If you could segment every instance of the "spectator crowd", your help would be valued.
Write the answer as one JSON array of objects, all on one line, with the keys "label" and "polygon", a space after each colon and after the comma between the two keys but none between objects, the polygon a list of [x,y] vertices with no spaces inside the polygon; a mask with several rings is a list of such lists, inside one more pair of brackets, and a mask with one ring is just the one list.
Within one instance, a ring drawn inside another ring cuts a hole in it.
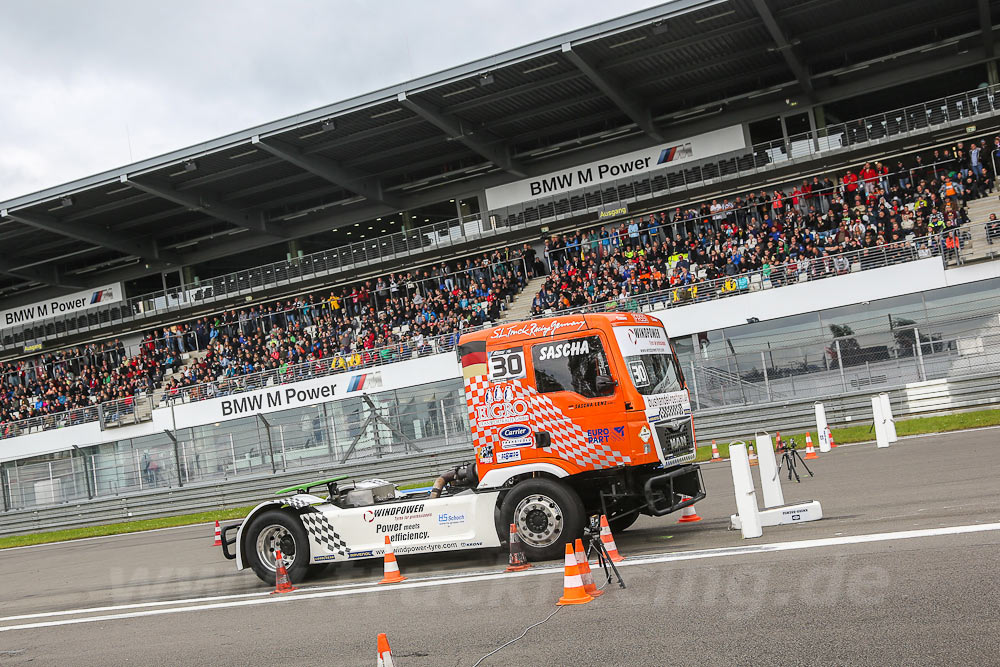
[{"label": "spectator crowd", "polygon": [[[986,195],[994,186],[989,155],[1000,148],[1000,136],[989,146],[984,139],[885,164],[876,161],[838,175],[817,176],[790,187],[720,199],[545,240],[540,254],[529,244],[348,285],[325,295],[311,295],[229,311],[147,333],[131,354],[119,339],[0,364],[0,435],[9,436],[10,422],[63,412],[163,389],[166,400],[191,386],[210,392],[228,393],[241,376],[274,369],[284,381],[303,379],[290,373],[322,373],[452,349],[463,329],[499,319],[508,302],[535,276],[547,276],[531,304],[534,315],[616,301],[620,303],[654,293],[667,300],[680,289],[689,298],[701,298],[721,288],[719,278],[737,278],[754,271],[777,286],[806,274],[846,273],[851,267],[844,254],[855,250],[863,262],[865,253],[888,245],[924,253],[948,252],[961,243],[965,201]],[[91,421],[94,416],[81,414],[80,421]],[[203,351],[187,360],[182,354]],[[699,282],[701,293],[689,287]]]},{"label": "spectator crowd", "polygon": [[533,315],[614,302],[625,304],[641,296],[670,303],[682,300],[710,298],[720,290],[748,289],[750,279],[728,281],[751,273],[775,286],[801,278],[848,272],[854,260],[866,268],[882,260],[882,250],[897,251],[899,257],[954,253],[966,237],[964,201],[982,197],[993,188],[993,175],[983,160],[1000,146],[1000,137],[989,147],[985,139],[898,160],[891,165],[873,162],[837,175],[818,176],[786,188],[703,202],[699,205],[636,218],[620,224],[549,238],[543,250],[550,274],[531,304]]}]

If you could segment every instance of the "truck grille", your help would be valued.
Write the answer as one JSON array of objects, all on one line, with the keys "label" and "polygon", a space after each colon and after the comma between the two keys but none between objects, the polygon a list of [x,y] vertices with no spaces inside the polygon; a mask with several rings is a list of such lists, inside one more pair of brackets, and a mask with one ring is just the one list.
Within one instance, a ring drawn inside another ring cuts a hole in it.
[{"label": "truck grille", "polygon": [[655,432],[664,456],[664,465],[672,465],[689,461],[695,457],[695,446],[691,418],[676,422],[661,422],[654,425]]}]

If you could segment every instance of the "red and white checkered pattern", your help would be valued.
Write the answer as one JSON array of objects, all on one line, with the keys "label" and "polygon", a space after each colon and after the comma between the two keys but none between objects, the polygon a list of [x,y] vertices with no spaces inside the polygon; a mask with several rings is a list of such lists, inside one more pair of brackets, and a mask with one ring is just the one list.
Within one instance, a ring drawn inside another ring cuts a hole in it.
[{"label": "red and white checkered pattern", "polygon": [[[550,433],[552,445],[549,451],[587,471],[615,467],[629,463],[631,458],[611,448],[606,442],[588,442],[585,430],[564,415],[547,396],[540,394],[532,387],[523,384],[521,380],[506,381],[492,385],[485,376],[475,376],[464,381],[474,442],[477,447],[492,445],[495,452],[502,450],[498,433],[506,424],[484,427],[480,427],[476,418],[476,405],[486,405],[487,394],[502,390],[503,402],[524,399],[529,404],[529,411],[525,418],[510,423],[526,423],[535,431],[546,431]],[[512,390],[508,398],[508,387]]]}]

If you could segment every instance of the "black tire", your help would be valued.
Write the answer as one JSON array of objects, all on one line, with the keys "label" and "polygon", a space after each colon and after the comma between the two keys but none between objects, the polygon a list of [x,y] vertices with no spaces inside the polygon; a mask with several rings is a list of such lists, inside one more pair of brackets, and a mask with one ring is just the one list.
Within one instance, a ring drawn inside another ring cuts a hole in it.
[{"label": "black tire", "polygon": [[508,492],[501,506],[502,526],[508,527],[503,529],[501,537],[507,536],[511,522],[516,524],[525,554],[529,561],[550,560],[564,556],[566,543],[582,536],[584,528],[585,512],[582,501],[574,490],[560,482],[544,478],[534,478],[519,482]]},{"label": "black tire", "polygon": [[616,534],[625,530],[632,526],[636,521],[640,515],[640,511],[633,511],[629,513],[609,520],[609,526],[613,534]]},{"label": "black tire", "polygon": [[[247,563],[265,584],[275,585],[276,571],[274,561],[273,546],[280,546],[288,574],[293,584],[304,581],[309,572],[309,545],[306,531],[299,518],[288,511],[273,509],[264,512],[255,517],[246,531],[244,544]],[[270,558],[261,559],[261,551],[272,554]],[[257,543],[263,533],[263,543]]]}]

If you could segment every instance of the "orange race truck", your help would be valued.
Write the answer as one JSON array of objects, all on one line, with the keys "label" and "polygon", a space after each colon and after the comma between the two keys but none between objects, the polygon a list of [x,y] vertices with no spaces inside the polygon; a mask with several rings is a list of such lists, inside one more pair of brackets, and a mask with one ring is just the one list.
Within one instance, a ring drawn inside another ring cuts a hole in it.
[{"label": "orange race truck", "polygon": [[[613,530],[625,530],[641,514],[660,516],[686,507],[706,497],[700,470],[695,464],[695,438],[688,391],[673,347],[660,320],[638,313],[602,313],[559,316],[505,325],[462,335],[457,351],[465,388],[476,459],[442,474],[429,491],[405,492],[380,479],[339,486],[340,477],[280,490],[286,497],[259,504],[241,524],[226,527],[222,551],[242,569],[250,566],[262,580],[273,584],[277,548],[294,579],[328,562],[383,557],[385,537],[390,537],[397,554],[497,547],[509,538],[509,525],[515,523],[527,557],[538,561],[561,556],[566,542],[582,535],[590,516],[607,514]],[[326,486],[327,499],[310,494],[310,489]]]}]

